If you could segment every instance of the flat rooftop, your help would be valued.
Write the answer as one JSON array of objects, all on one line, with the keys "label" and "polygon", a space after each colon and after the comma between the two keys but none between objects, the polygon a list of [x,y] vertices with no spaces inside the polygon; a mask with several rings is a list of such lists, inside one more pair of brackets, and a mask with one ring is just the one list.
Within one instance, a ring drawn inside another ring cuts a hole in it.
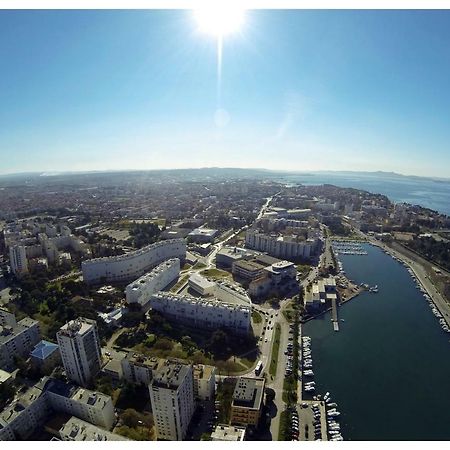
[{"label": "flat rooftop", "polygon": [[211,435],[212,441],[243,441],[245,437],[245,433],[246,429],[244,427],[240,427],[228,425],[217,425],[214,431]]},{"label": "flat rooftop", "polygon": [[240,377],[237,382],[235,389],[233,393],[233,399],[232,406],[249,408],[252,409],[259,409],[261,406],[264,392],[265,380],[262,378],[254,378]]},{"label": "flat rooftop", "polygon": [[152,386],[170,389],[177,389],[182,383],[184,379],[190,370],[190,366],[183,364],[171,362],[167,362],[164,366],[160,367],[154,374]]}]

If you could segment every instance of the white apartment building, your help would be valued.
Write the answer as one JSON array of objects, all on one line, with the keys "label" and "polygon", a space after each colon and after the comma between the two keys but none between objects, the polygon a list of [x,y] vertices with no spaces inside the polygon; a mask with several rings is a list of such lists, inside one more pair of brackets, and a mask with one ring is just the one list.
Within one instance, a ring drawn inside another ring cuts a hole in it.
[{"label": "white apartment building", "polygon": [[53,412],[58,412],[70,414],[93,424],[111,430],[115,420],[114,408],[111,397],[98,392],[90,391],[63,382],[49,377],[44,377],[41,381],[29,389],[25,393],[15,400],[0,413],[0,440],[25,440],[35,432],[38,427],[42,426]]},{"label": "white apartment building", "polygon": [[27,357],[34,347],[41,339],[39,322],[27,317],[16,323],[14,315],[10,313],[2,311],[0,315],[0,369],[11,370],[15,367],[14,360],[14,356]]},{"label": "white apartment building", "polygon": [[199,364],[193,366],[194,395],[194,398],[204,401],[214,399],[215,393],[215,375],[216,369],[214,366]]},{"label": "white apartment building", "polygon": [[173,362],[168,362],[156,372],[149,388],[150,397],[155,425],[158,439],[177,441],[182,440],[185,436],[195,408],[194,397],[193,371],[192,366]]},{"label": "white apartment building", "polygon": [[115,421],[115,415],[114,408],[111,397],[102,393],[64,383],[59,380],[48,378],[41,383],[41,387],[47,394],[50,405],[54,411],[67,413],[109,430],[111,429]]},{"label": "white apartment building", "polygon": [[91,382],[93,378],[100,370],[102,363],[100,343],[96,322],[93,320],[82,318],[78,318],[62,326],[57,333],[57,339],[64,367],[68,378],[81,386],[86,386]]},{"label": "white apartment building", "polygon": [[244,441],[245,439],[246,427],[241,427],[230,425],[217,425],[214,431],[211,435],[211,441]]},{"label": "white apartment building", "polygon": [[298,241],[295,239],[284,236],[269,235],[252,230],[246,231],[246,247],[267,253],[278,258],[288,259],[287,260],[299,258],[310,258],[317,247],[317,243],[315,239],[308,239],[304,241]]},{"label": "white apartment building", "polygon": [[248,334],[250,329],[250,322],[251,314],[250,307],[246,306],[229,304],[213,299],[205,299],[193,297],[189,295],[174,294],[167,292],[160,292],[153,295],[151,301],[151,306],[153,310],[158,311],[172,319],[187,323],[192,326],[208,328],[216,328],[221,327],[226,328],[238,334]]},{"label": "white apartment building", "polygon": [[123,255],[93,259],[82,262],[82,266],[83,278],[86,283],[90,283],[118,281],[124,281],[138,278],[150,269],[160,263],[168,259],[177,258],[184,260],[186,256],[186,241],[183,239],[173,239],[155,243],[147,246],[140,249]]},{"label": "white apartment building", "polygon": [[28,273],[28,263],[25,246],[19,245],[14,246],[10,247],[10,264],[11,270],[15,276],[19,277],[27,273]]},{"label": "white apartment building", "polygon": [[14,440],[18,439],[25,440],[40,426],[42,426],[51,413],[51,408],[48,402],[46,393],[37,387],[33,386],[17,399],[16,399],[0,413],[0,440]]},{"label": "white apartment building", "polygon": [[150,384],[153,377],[153,373],[163,361],[155,357],[147,357],[144,355],[130,352],[121,361],[122,374],[124,379],[135,384]]},{"label": "white apartment building", "polygon": [[126,437],[112,433],[75,417],[71,417],[59,431],[60,437],[62,441],[130,441]]},{"label": "white apartment building", "polygon": [[177,258],[172,258],[158,265],[150,272],[144,275],[128,285],[125,290],[126,298],[127,303],[137,303],[142,306],[148,302],[153,294],[163,289],[173,281],[178,278],[180,271],[180,260]]}]

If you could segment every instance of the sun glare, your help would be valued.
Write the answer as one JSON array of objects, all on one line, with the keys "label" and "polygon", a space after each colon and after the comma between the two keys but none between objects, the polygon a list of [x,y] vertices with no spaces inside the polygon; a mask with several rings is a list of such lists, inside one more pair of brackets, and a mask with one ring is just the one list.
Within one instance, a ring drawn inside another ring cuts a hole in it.
[{"label": "sun glare", "polygon": [[219,38],[237,31],[243,26],[245,16],[244,11],[245,10],[223,4],[225,5],[216,5],[213,7],[200,8],[194,11],[194,16],[200,31]]}]

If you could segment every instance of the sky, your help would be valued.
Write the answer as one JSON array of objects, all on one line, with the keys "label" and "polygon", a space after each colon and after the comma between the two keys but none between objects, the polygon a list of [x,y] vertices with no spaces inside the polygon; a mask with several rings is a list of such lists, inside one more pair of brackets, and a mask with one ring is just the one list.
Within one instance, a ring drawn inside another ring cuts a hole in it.
[{"label": "sky", "polygon": [[450,11],[358,11],[252,10],[246,12],[244,24],[238,32],[224,37],[220,92],[218,88],[217,61],[217,38],[200,32],[191,10],[94,11],[2,11],[0,15],[0,173],[207,167],[251,167],[300,171],[321,170],[393,171],[405,174],[450,178]]}]

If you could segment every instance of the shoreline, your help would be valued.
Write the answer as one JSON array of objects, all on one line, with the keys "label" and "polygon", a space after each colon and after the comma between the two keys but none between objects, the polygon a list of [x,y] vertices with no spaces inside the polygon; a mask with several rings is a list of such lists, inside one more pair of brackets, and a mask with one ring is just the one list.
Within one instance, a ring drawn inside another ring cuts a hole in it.
[{"label": "shoreline", "polygon": [[[434,305],[440,313],[447,324],[450,328],[450,305],[445,300],[430,279],[425,268],[419,263],[411,261],[407,256],[403,255],[396,250],[381,243],[372,241],[368,241],[368,243],[377,247],[384,251],[388,255],[394,259],[395,256],[403,265],[412,271],[419,284],[426,292]],[[414,267],[415,264],[418,267]],[[420,272],[422,270],[422,275]],[[411,278],[415,281],[413,277]]]}]

